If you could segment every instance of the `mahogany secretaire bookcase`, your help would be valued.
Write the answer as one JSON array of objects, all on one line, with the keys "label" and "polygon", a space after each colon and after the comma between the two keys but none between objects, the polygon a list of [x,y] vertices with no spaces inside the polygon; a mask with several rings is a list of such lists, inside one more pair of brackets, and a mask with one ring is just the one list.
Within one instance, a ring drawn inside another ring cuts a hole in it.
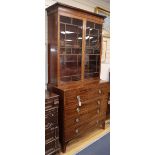
[{"label": "mahogany secretaire bookcase", "polygon": [[97,128],[103,128],[104,130],[105,124],[106,112],[109,88],[108,82],[100,80],[101,59],[102,43],[102,26],[105,17],[97,14],[66,5],[59,3],[57,3],[46,9],[48,17],[48,90],[51,90],[59,95],[60,99],[59,108],[59,116],[60,140],[62,151],[65,152],[67,143],[72,140],[79,136],[81,136],[89,130]]}]

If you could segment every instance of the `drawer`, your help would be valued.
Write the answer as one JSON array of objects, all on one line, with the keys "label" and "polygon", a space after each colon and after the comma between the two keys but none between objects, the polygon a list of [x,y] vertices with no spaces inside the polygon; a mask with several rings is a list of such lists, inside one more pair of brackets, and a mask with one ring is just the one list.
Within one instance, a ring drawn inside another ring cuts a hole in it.
[{"label": "drawer", "polygon": [[78,96],[80,97],[81,102],[85,102],[86,101],[97,97],[101,97],[103,94],[103,88],[101,87],[94,87],[96,88],[91,88],[87,89],[83,88],[78,90],[77,95]]},{"label": "drawer", "polygon": [[53,140],[52,138],[45,141],[45,148],[46,154],[54,151],[55,149],[55,140]]},{"label": "drawer", "polygon": [[45,102],[45,109],[47,112],[50,108],[57,107],[58,107],[59,103],[59,99],[57,98],[50,98],[52,99],[47,99]]},{"label": "drawer", "polygon": [[98,111],[97,107],[95,110],[90,111],[90,113],[88,113],[81,115],[76,115],[75,117],[75,114],[72,118],[71,116],[69,120],[68,118],[66,119],[65,120],[65,128],[76,125],[77,126],[81,125],[86,122],[89,120],[87,119],[94,119],[92,118],[97,117],[97,109]]},{"label": "drawer", "polygon": [[45,114],[45,127],[47,128],[51,128],[58,124],[58,108],[54,108],[49,111],[46,111]]},{"label": "drawer", "polygon": [[88,90],[86,89],[78,89],[76,92],[69,96],[65,95],[65,107],[68,107],[74,105],[74,106],[78,106],[79,104],[79,99],[82,102],[87,102],[87,101],[92,99],[97,98],[107,99],[108,97],[108,93],[102,91],[104,90],[101,88],[92,88]]},{"label": "drawer", "polygon": [[55,138],[55,129],[53,128],[51,129],[46,129],[45,132],[45,140],[52,139],[54,140]]},{"label": "drawer", "polygon": [[93,110],[88,112],[88,113],[74,116],[69,118],[65,119],[65,128],[71,127],[74,126],[79,126],[87,122],[91,121],[100,117],[101,117],[105,118],[106,116],[106,109],[102,109],[99,107],[98,107],[94,109]]},{"label": "drawer", "polygon": [[76,104],[68,106],[65,107],[65,113],[64,111],[65,115],[65,118],[68,119],[71,117],[81,115],[87,113],[88,113],[93,110],[97,108],[102,108],[105,112],[106,110],[107,102],[101,98],[97,98],[93,100],[89,100],[85,102],[83,102],[81,107],[80,107],[77,105]]},{"label": "drawer", "polygon": [[45,138],[46,140],[51,138],[56,139],[54,138],[59,138],[59,128],[56,126],[57,127],[45,129]]},{"label": "drawer", "polygon": [[104,124],[105,119],[102,117],[97,118],[93,119],[95,120],[89,121],[86,123],[80,126],[73,126],[69,128],[68,127],[65,131],[65,140],[68,141],[82,134],[87,132],[89,130],[93,128],[95,128],[102,127]]}]

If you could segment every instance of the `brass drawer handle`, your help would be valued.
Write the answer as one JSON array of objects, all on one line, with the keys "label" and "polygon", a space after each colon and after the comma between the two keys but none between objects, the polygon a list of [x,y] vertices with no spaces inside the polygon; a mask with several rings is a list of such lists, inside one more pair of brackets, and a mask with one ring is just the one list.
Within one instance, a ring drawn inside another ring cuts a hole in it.
[{"label": "brass drawer handle", "polygon": [[77,117],[75,121],[78,123],[79,121],[79,119]]},{"label": "brass drawer handle", "polygon": [[102,92],[100,88],[98,92],[99,92],[100,95]]},{"label": "brass drawer handle", "polygon": [[78,108],[75,110],[79,113],[80,112],[80,108]]},{"label": "brass drawer handle", "polygon": [[100,100],[98,100],[97,103],[99,106],[101,104]]},{"label": "brass drawer handle", "polygon": [[78,104],[80,107],[82,105],[80,97],[81,96],[77,96]]},{"label": "brass drawer handle", "polygon": [[77,129],[74,131],[77,133],[79,133],[79,130]]},{"label": "brass drawer handle", "polygon": [[97,111],[98,115],[100,112],[99,108]]}]

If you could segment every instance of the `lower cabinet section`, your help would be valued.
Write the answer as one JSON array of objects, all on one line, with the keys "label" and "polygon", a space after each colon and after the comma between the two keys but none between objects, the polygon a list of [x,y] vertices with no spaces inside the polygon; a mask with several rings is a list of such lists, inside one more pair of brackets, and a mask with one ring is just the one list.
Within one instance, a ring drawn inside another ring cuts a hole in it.
[{"label": "lower cabinet section", "polygon": [[66,151],[66,146],[68,142],[85,133],[89,130],[92,130],[96,128],[105,128],[105,124],[107,105],[108,99],[109,85],[105,82],[101,81],[97,81],[95,82],[86,83],[79,85],[75,86],[63,87],[53,87],[53,91],[58,94],[59,94],[60,99],[59,108],[59,119],[60,137],[60,141],[63,153],[64,152]]}]

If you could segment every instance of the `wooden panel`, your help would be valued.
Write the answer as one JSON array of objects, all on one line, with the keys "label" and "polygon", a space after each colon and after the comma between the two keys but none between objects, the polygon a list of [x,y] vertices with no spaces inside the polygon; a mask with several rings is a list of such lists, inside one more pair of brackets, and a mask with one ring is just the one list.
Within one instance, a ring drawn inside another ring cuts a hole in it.
[{"label": "wooden panel", "polygon": [[48,15],[48,83],[52,83],[52,84],[56,85],[57,81],[57,51],[58,53],[57,48],[57,32],[58,30],[57,25],[58,27],[57,22],[57,13],[52,14]]},{"label": "wooden panel", "polygon": [[64,7],[59,7],[59,15],[62,15],[74,18],[82,19],[86,19],[90,21],[95,22],[99,24],[102,24],[103,22],[103,18],[99,18],[95,16],[91,15],[87,14],[89,13],[80,12],[76,10],[71,9],[67,9]]}]

